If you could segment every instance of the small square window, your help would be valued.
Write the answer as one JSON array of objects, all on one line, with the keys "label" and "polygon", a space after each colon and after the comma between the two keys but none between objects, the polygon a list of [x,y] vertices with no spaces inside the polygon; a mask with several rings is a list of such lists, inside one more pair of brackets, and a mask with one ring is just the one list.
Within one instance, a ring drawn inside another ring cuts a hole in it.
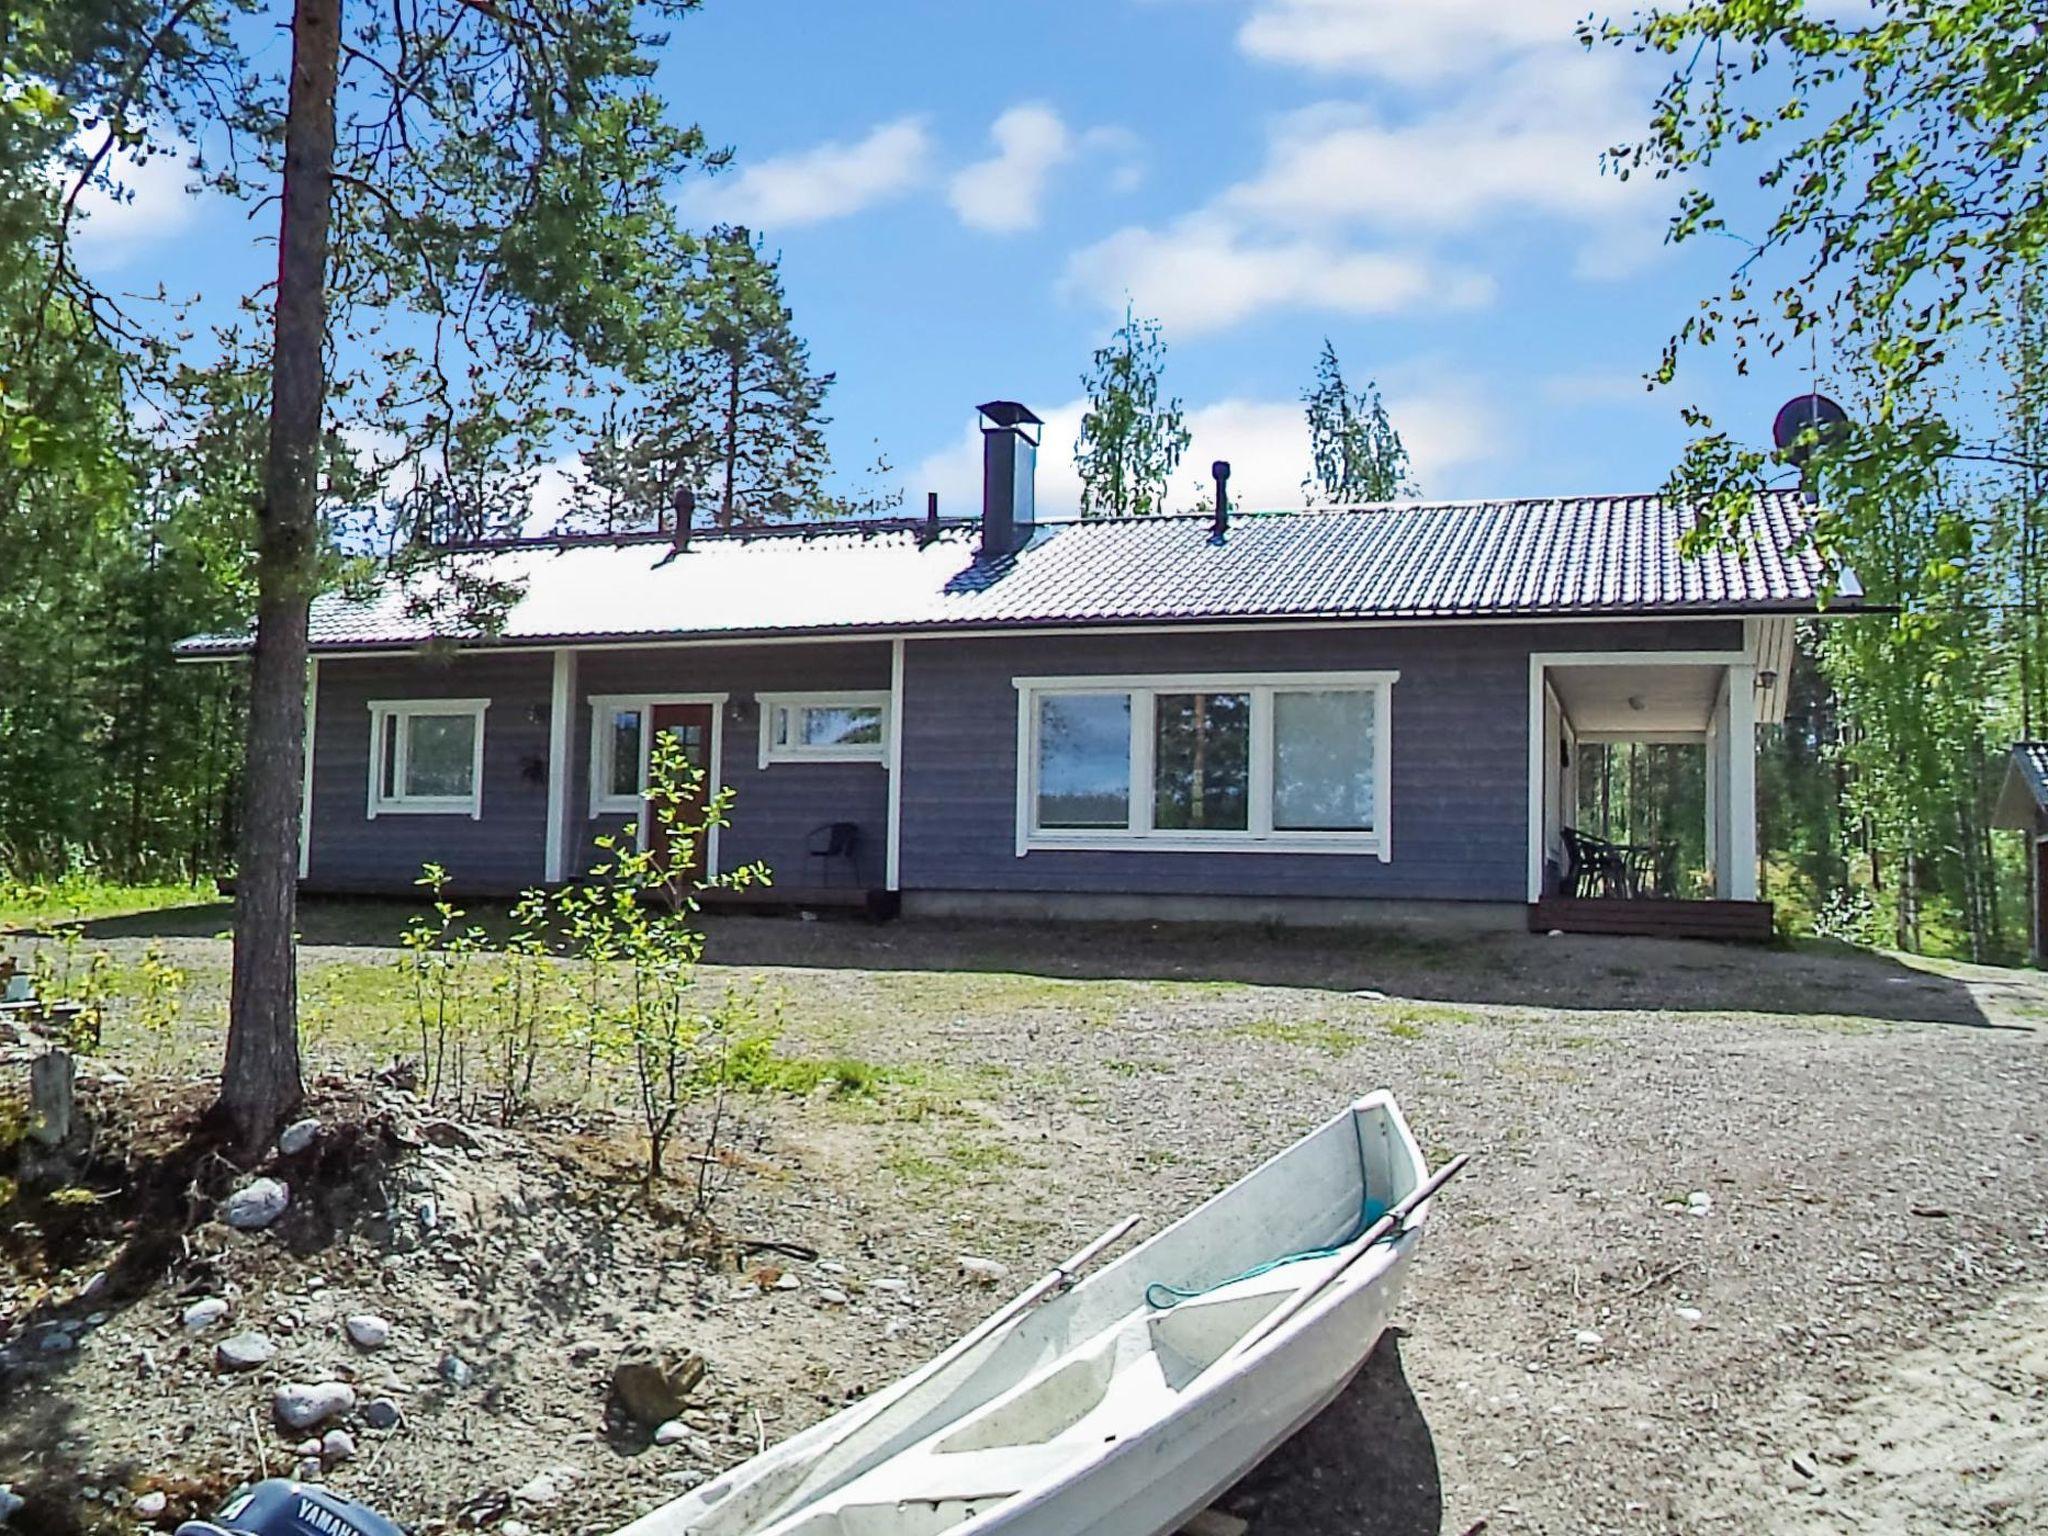
[{"label": "small square window", "polygon": [[480,817],[485,700],[450,700],[372,703],[373,772],[370,814],[463,814]]}]

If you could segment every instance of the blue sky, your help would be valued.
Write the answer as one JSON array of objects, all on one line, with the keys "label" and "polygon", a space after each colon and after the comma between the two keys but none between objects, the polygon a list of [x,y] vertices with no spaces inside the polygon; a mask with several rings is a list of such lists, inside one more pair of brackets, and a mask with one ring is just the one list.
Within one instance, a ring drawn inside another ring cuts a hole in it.
[{"label": "blue sky", "polygon": [[[734,168],[685,194],[693,215],[749,222],[782,257],[789,298],[819,366],[837,371],[831,440],[842,480],[856,482],[880,445],[915,508],[935,488],[948,512],[968,512],[978,491],[972,405],[997,395],[1024,400],[1050,419],[1039,494],[1050,511],[1073,503],[1070,451],[1083,367],[1130,301],[1165,324],[1169,388],[1185,401],[1197,436],[1174,487],[1190,503],[1212,457],[1230,458],[1244,505],[1292,504],[1307,463],[1298,397],[1326,334],[1354,379],[1378,378],[1430,497],[1654,490],[1686,437],[1678,408],[1697,400],[1739,432],[1764,438],[1777,405],[1807,384],[1804,364],[1741,381],[1720,361],[1693,358],[1675,389],[1646,394],[1641,381],[1665,338],[1736,259],[1734,246],[1662,247],[1673,188],[1602,175],[1600,150],[1641,128],[1659,77],[1655,63],[1608,51],[1588,56],[1571,37],[1584,0],[1037,0],[1030,5],[824,0],[709,0],[673,30],[660,80],[676,111],[737,152]],[[270,262],[237,210],[190,207],[167,170],[143,177],[132,206],[102,209],[86,235],[86,259],[124,283],[197,292],[222,311]]]}]

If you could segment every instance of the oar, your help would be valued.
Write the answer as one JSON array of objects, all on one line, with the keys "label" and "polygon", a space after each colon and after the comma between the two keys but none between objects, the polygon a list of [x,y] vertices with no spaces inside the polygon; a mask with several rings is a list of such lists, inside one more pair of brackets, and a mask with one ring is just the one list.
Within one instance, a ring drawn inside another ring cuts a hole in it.
[{"label": "oar", "polygon": [[847,1411],[847,1418],[830,1443],[819,1449],[806,1475],[761,1521],[764,1526],[802,1500],[821,1497],[847,1475],[842,1466],[833,1464],[836,1455],[856,1433],[872,1439],[877,1423],[909,1394],[927,1388],[1035,1305],[1074,1286],[1081,1272],[1138,1226],[1141,1217],[1133,1215],[1116,1224],[1064,1260],[921,1369]]},{"label": "oar", "polygon": [[1314,1285],[1292,1299],[1231,1349],[1230,1354],[1237,1355],[1248,1351],[1301,1311],[1390,1233],[1403,1226],[1415,1211],[1467,1165],[1471,1155],[1462,1153],[1449,1160],[1408,1195],[1394,1205],[1356,1240],[1356,1251]]}]

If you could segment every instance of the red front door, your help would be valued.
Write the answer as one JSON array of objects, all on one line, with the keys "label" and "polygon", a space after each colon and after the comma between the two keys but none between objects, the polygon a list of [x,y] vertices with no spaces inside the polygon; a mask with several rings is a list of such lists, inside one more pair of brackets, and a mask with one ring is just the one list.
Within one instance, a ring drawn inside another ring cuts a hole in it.
[{"label": "red front door", "polygon": [[[657,705],[650,711],[650,724],[657,738],[667,737],[680,745],[683,757],[700,773],[695,791],[678,806],[679,821],[688,825],[700,820],[708,797],[714,706],[709,704]],[[700,833],[689,851],[687,866],[674,872],[687,885],[703,879],[707,866],[706,837]],[[671,838],[650,806],[647,814],[649,846],[668,864]]]}]

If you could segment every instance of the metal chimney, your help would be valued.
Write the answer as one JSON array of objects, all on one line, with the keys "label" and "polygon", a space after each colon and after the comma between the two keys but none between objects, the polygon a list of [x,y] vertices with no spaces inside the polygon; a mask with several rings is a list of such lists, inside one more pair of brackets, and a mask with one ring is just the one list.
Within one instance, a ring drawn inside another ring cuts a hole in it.
[{"label": "metal chimney", "polygon": [[990,401],[976,408],[983,419],[984,465],[981,554],[991,560],[1012,554],[1028,543],[1035,530],[1035,460],[1042,421],[1026,407],[1013,401]]},{"label": "metal chimney", "polygon": [[673,549],[679,552],[687,548],[691,535],[696,499],[693,491],[685,485],[675,491],[673,499],[674,516],[670,532]]},{"label": "metal chimney", "polygon": [[1221,542],[1226,538],[1228,530],[1228,498],[1227,485],[1232,468],[1227,461],[1217,460],[1212,465],[1212,474],[1214,481],[1214,509],[1211,534],[1212,541]]}]

